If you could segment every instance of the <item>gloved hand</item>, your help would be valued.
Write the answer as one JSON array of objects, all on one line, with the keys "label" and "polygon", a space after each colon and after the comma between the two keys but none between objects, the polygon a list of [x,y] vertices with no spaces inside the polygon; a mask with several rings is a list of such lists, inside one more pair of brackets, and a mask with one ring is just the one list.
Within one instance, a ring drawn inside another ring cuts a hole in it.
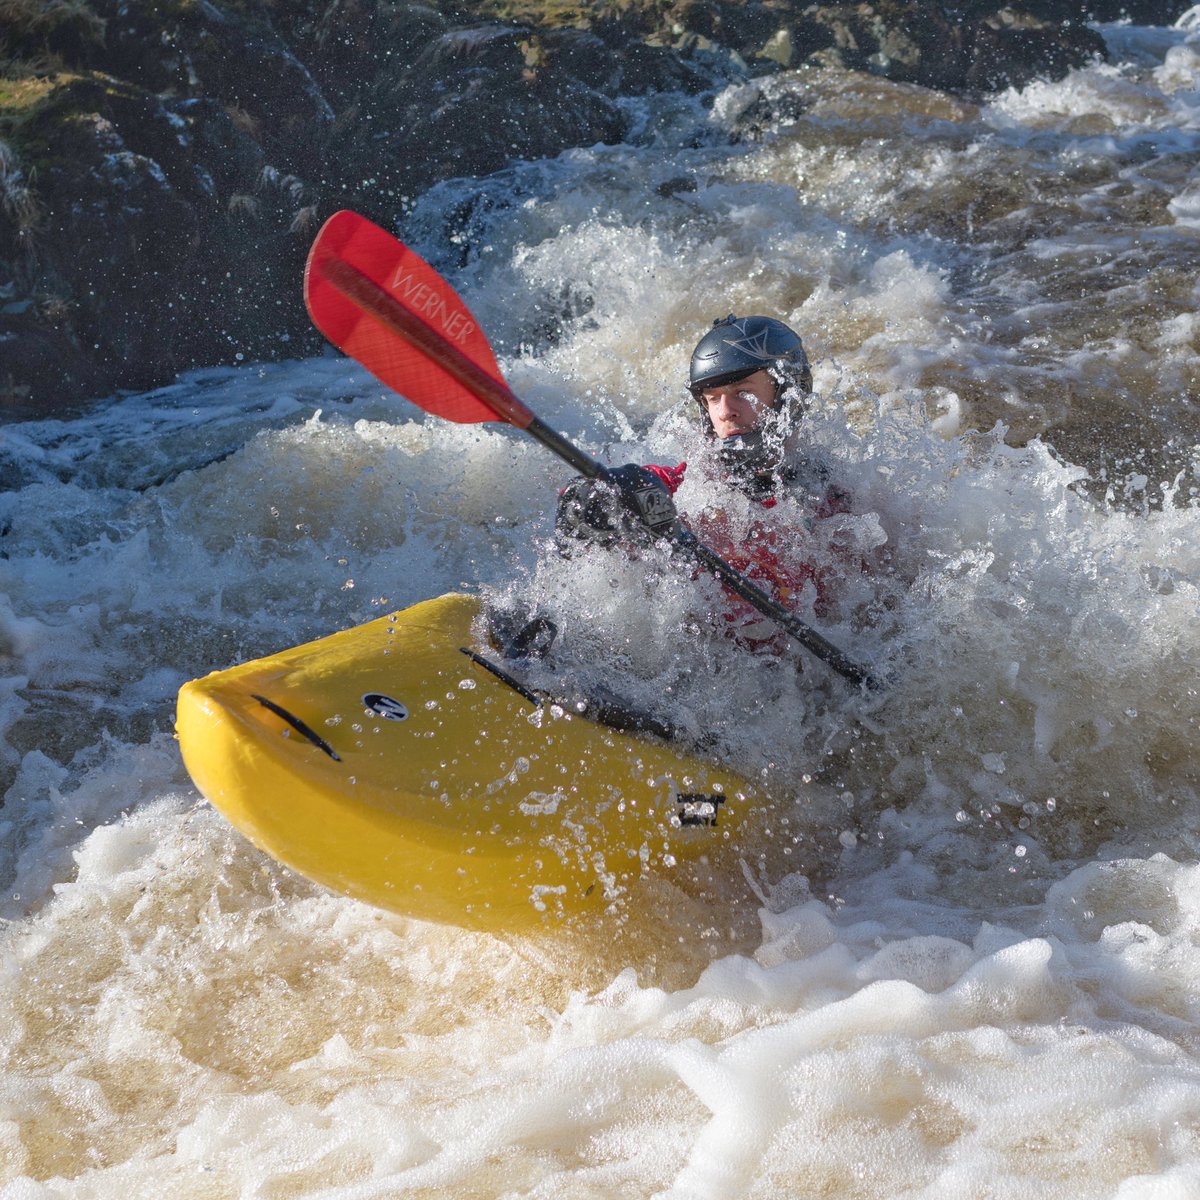
[{"label": "gloved hand", "polygon": [[556,515],[555,532],[559,540],[569,539],[586,541],[608,547],[621,540],[652,541],[667,535],[677,520],[675,507],[667,488],[653,472],[634,464],[627,464],[609,471],[605,477],[590,479],[579,477],[571,481],[560,495]]}]

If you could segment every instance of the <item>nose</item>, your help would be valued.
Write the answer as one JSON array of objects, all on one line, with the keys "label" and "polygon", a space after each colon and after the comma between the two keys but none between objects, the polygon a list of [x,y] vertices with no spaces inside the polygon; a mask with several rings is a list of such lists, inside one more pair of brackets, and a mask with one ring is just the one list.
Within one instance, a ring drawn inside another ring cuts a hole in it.
[{"label": "nose", "polygon": [[738,389],[736,385],[726,385],[713,390],[715,394],[711,394],[708,403],[710,409],[721,408],[728,410],[734,403],[738,395]]}]

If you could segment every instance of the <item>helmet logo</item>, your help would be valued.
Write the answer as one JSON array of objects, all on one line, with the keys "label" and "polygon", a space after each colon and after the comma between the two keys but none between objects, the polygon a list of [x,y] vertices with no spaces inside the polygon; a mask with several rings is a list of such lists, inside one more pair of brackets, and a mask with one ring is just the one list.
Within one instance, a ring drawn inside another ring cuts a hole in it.
[{"label": "helmet logo", "polygon": [[770,328],[763,328],[756,334],[749,334],[746,329],[747,321],[742,320],[730,325],[742,336],[736,339],[726,338],[722,339],[726,344],[755,358],[766,361],[778,356],[771,353],[768,347]]}]

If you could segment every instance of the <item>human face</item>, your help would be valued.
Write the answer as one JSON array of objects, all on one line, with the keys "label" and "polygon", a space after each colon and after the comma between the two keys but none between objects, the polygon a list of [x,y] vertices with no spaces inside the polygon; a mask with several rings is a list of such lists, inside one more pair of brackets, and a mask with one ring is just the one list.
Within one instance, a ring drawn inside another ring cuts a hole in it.
[{"label": "human face", "polygon": [[756,427],[763,413],[773,408],[777,390],[776,383],[764,368],[736,381],[700,390],[699,397],[708,415],[716,437],[720,439],[747,433]]}]

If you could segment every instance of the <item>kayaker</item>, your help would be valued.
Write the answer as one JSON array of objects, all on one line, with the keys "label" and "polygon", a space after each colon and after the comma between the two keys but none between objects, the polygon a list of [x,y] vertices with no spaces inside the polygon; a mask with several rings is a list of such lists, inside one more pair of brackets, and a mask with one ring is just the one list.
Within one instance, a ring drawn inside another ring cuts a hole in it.
[{"label": "kayaker", "polygon": [[[695,465],[707,476],[720,479],[759,508],[769,511],[787,499],[789,517],[799,517],[799,527],[783,528],[764,514],[740,520],[729,511],[710,506],[685,518],[715,551],[787,606],[807,587],[814,588],[813,609],[818,616],[827,615],[832,602],[836,557],[813,546],[815,522],[850,511],[850,494],[835,482],[829,458],[804,443],[800,429],[812,389],[812,373],[800,337],[784,323],[769,316],[730,316],[718,319],[697,344],[691,356],[688,388],[697,406],[709,452]],[[648,508],[671,514],[689,464],[626,464],[611,471],[612,480],[573,479],[560,494],[556,517],[556,536],[561,552],[570,555],[581,542],[605,546],[646,540],[648,532],[642,513]],[[743,601],[731,598],[724,616],[729,633],[751,649],[779,649],[778,630]]]}]

